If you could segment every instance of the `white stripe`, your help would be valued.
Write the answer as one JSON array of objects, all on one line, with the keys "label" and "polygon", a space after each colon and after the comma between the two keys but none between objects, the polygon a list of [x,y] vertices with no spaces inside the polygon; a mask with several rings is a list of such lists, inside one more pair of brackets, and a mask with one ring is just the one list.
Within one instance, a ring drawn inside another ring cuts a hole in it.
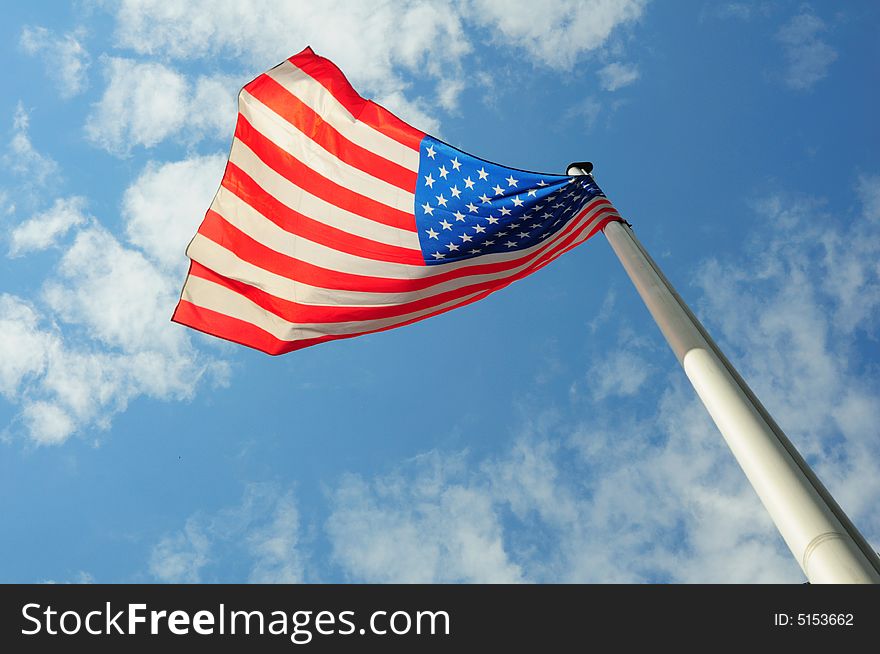
[{"label": "white stripe", "polygon": [[415,194],[402,189],[345,162],[335,156],[250,94],[243,90],[240,95],[239,110],[253,127],[283,151],[290,155],[325,178],[349,190],[401,211],[413,213]]},{"label": "white stripe", "polygon": [[183,290],[182,299],[195,305],[254,325],[268,332],[280,340],[293,341],[318,337],[326,335],[341,335],[372,331],[397,325],[460,304],[477,295],[477,293],[432,307],[400,316],[379,319],[333,323],[293,323],[283,319],[267,311],[244,296],[210,281],[189,275]]},{"label": "white stripe", "polygon": [[288,61],[265,73],[319,115],[346,138],[360,146],[415,172],[419,170],[419,153],[366,124],[359,121],[320,83]]},{"label": "white stripe", "polygon": [[245,143],[235,137],[229,160],[256,181],[260,187],[286,206],[314,220],[350,233],[382,243],[416,250],[420,250],[418,233],[383,224],[348,211],[306,191],[278,173],[262,161]]},{"label": "white stripe", "polygon": [[[527,256],[533,251],[556,239],[560,235],[561,229],[544,242],[518,252],[490,254],[456,263],[436,266],[415,265],[380,261],[346,253],[287,232],[265,217],[225,187],[220,188],[211,208],[231,224],[254,240],[275,251],[323,268],[345,273],[392,279],[411,279],[439,275],[457,267],[505,262]],[[610,205],[604,203],[595,207],[586,215],[591,221],[598,212],[605,210],[614,211]],[[191,247],[187,252],[189,257],[201,263],[199,251]]]},{"label": "white stripe", "polygon": [[[441,293],[483,283],[502,280],[515,276],[530,266],[540,255],[536,252],[516,268],[496,273],[466,276],[446,281],[424,289],[397,293],[387,293],[319,288],[269,271],[241,259],[232,252],[201,234],[196,234],[191,246],[198,262],[218,274],[260,289],[278,298],[294,302],[316,306],[343,306],[348,307],[377,306],[394,306],[435,296]],[[589,236],[592,224],[573,242],[580,243]],[[595,216],[590,222],[594,223],[601,219]],[[554,258],[558,253],[553,253],[547,258]],[[541,252],[540,257],[549,253]],[[421,269],[427,271],[429,266]]]}]

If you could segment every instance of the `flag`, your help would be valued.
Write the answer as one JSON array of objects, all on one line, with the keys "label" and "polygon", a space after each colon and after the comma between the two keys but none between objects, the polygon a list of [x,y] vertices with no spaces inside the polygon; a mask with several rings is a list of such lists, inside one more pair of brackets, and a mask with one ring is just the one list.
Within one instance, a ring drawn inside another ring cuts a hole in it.
[{"label": "flag", "polygon": [[334,64],[307,48],[248,83],[239,93],[239,110],[232,147],[221,185],[186,252],[191,265],[172,321],[275,355],[327,341],[375,332],[405,325],[474,302],[537,270],[620,217],[590,176],[575,177],[529,172],[503,166],[469,155],[411,126],[377,104],[361,97]]}]

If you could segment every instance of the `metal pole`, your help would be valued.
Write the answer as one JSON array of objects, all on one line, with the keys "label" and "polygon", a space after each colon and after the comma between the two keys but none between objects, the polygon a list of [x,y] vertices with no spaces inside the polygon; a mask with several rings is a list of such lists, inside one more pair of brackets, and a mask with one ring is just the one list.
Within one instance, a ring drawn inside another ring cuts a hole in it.
[{"label": "metal pole", "polygon": [[[619,221],[605,226],[604,233],[702,401],[808,579],[812,583],[880,583],[880,559],[846,516],[760,403],[638,241],[630,228]],[[572,165],[568,174],[584,174],[583,169]]]}]

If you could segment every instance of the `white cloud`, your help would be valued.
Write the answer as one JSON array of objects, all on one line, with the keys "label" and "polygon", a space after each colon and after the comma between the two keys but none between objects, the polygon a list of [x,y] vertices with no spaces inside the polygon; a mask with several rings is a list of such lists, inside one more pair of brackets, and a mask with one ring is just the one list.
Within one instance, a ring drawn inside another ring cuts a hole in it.
[{"label": "white cloud", "polygon": [[252,583],[301,583],[304,578],[305,561],[300,551],[300,534],[299,517],[292,491],[282,492],[272,484],[249,484],[239,505],[221,509],[212,514],[198,513],[188,518],[182,530],[163,536],[152,549],[149,562],[149,571],[158,581],[178,583],[196,583],[208,580],[229,580],[229,571],[214,566],[219,563],[222,567],[224,557],[232,556],[249,561],[248,581]]},{"label": "white cloud", "polygon": [[113,153],[125,155],[135,146],[152,147],[172,136],[189,145],[207,137],[229,139],[233,129],[236,110],[235,99],[239,85],[229,76],[201,77],[193,81],[165,65],[153,62],[137,62],[129,59],[108,57],[103,60],[107,86],[101,98],[86,120],[86,134],[91,141]]},{"label": "white cloud", "polygon": [[60,261],[54,275],[45,282],[42,295],[45,311],[40,311],[15,296],[5,295],[0,316],[6,336],[3,347],[11,350],[0,363],[0,378],[4,394],[20,406],[22,421],[30,439],[39,444],[60,444],[77,431],[89,428],[107,429],[114,414],[123,410],[132,399],[141,395],[164,400],[184,400],[192,398],[201,381],[225,382],[228,372],[227,365],[195,350],[187,333],[168,320],[177,298],[179,281],[163,274],[139,252],[125,247],[96,222],[80,230]]},{"label": "white cloud", "polygon": [[880,188],[880,177],[862,176],[859,181],[863,205],[861,214],[842,221],[820,203],[775,196],[757,206],[768,224],[783,228],[760,235],[747,262],[708,262],[699,280],[705,291],[707,314],[715,317],[722,337],[737,346],[733,353],[741,352],[743,374],[805,456],[815,462],[819,475],[857,524],[864,524],[875,539],[880,533],[880,517],[871,509],[880,489],[875,463],[880,457],[874,418],[880,411],[880,389],[872,375],[871,362],[860,353],[862,339],[874,339],[880,313],[880,227],[874,215],[873,199]]},{"label": "white cloud", "polygon": [[201,570],[209,561],[208,555],[210,547],[210,541],[196,519],[190,518],[181,532],[163,537],[154,547],[151,552],[149,564],[149,572],[160,581],[174,583],[199,583],[201,579]]},{"label": "white cloud", "polygon": [[55,337],[39,329],[40,317],[32,306],[20,298],[4,293],[0,297],[0,333],[4,334],[0,342],[0,393],[10,399],[16,396],[22,382],[31,376],[39,373],[45,368],[48,351],[55,346]]},{"label": "white cloud", "polygon": [[128,240],[140,249],[163,269],[181,275],[188,261],[184,255],[185,249],[198,227],[219,185],[226,161],[225,153],[160,164],[152,161],[125,192],[123,199],[123,212]]},{"label": "white cloud", "polygon": [[583,99],[576,104],[568,108],[563,116],[566,121],[572,121],[576,120],[582,123],[583,129],[587,131],[591,130],[595,124],[602,110],[602,106],[594,97],[589,97]]},{"label": "white cloud", "polygon": [[87,73],[90,63],[90,56],[82,43],[83,33],[79,29],[60,36],[55,35],[52,31],[40,26],[34,27],[27,26],[22,31],[20,43],[25,52],[32,55],[40,55],[44,62],[48,76],[56,81],[61,97],[68,98],[74,96],[86,88],[88,82]]},{"label": "white cloud", "polygon": [[618,62],[613,62],[599,70],[599,75],[602,88],[608,91],[615,91],[636,81],[639,77],[639,71],[635,65]]},{"label": "white cloud", "polygon": [[[428,109],[435,100],[446,111],[454,111],[469,79],[482,71],[470,70],[466,76],[464,57],[473,49],[466,28],[469,23],[485,29],[496,40],[523,49],[539,63],[566,71],[583,55],[605,45],[615,29],[639,19],[647,0],[555,0],[546,2],[481,0],[463,3],[414,0],[386,3],[334,0],[318,3],[291,3],[268,0],[161,2],[154,0],[126,0],[116,13],[116,37],[118,45],[144,55],[184,59],[220,57],[240,61],[252,70],[261,71],[308,45],[337,64],[363,95],[371,95],[420,129],[436,133],[439,128],[439,118]],[[421,83],[433,84],[435,91],[415,98],[406,77],[416,74]]]},{"label": "white cloud", "polygon": [[37,250],[43,250],[56,244],[57,240],[65,235],[71,228],[82,225],[89,219],[84,212],[85,199],[78,196],[67,198],[57,198],[51,208],[32,217],[14,228],[10,235],[10,256],[19,256],[25,253]]},{"label": "white cloud", "polygon": [[701,8],[700,15],[701,20],[707,17],[719,19],[734,19],[744,21],[749,21],[757,17],[768,17],[773,13],[774,7],[773,2],[767,2],[752,0],[749,2],[735,2],[721,3],[714,1],[706,4]]},{"label": "white cloud", "polygon": [[456,69],[461,56],[469,50],[459,13],[453,4],[413,0],[391,4],[330,0],[320,3],[291,3],[263,0],[218,3],[205,0],[172,3],[149,0],[129,0],[122,5],[117,14],[116,36],[119,44],[141,54],[161,55],[184,59],[218,56],[240,59],[261,71],[310,44],[320,54],[331,58],[364,91],[385,96],[399,92],[406,86],[397,71],[402,68],[438,79]]},{"label": "white cloud", "polygon": [[247,544],[253,563],[248,579],[249,583],[301,583],[304,578],[305,562],[299,551],[299,516],[291,491],[273,498],[275,505],[266,523],[253,527],[247,537]]},{"label": "white cloud", "polygon": [[57,163],[49,157],[41,154],[34,148],[29,135],[29,116],[20,100],[17,105],[13,121],[13,133],[7,150],[3,156],[3,162],[5,167],[24,180],[25,187],[42,187],[51,177],[57,176],[58,172]]},{"label": "white cloud", "polygon": [[[372,582],[552,582],[633,583],[651,581],[692,582],[778,582],[798,579],[796,563],[785,552],[766,515],[694,396],[677,377],[670,391],[663,394],[655,414],[641,422],[632,419],[628,408],[591,407],[589,421],[570,424],[549,413],[524,424],[512,447],[498,456],[471,463],[465,454],[428,453],[388,475],[368,480],[353,475],[336,487],[327,531],[337,562],[352,581]],[[613,429],[597,427],[601,423],[617,426]]]},{"label": "white cloud", "polygon": [[611,397],[622,397],[636,395],[654,370],[647,360],[631,350],[622,346],[615,351],[607,353],[602,360],[593,366],[586,377],[586,384],[591,390],[596,400],[601,400]]},{"label": "white cloud", "polygon": [[858,179],[856,189],[863,207],[863,214],[866,219],[870,221],[876,222],[880,221],[880,175],[875,175],[861,174]]},{"label": "white cloud", "polygon": [[60,583],[71,584],[92,584],[96,582],[93,575],[86,571],[79,570],[71,579],[72,580],[60,582],[50,579],[40,582],[46,584],[56,584]]},{"label": "white cloud", "polygon": [[463,474],[459,459],[445,460],[434,452],[422,457],[413,464],[415,477],[409,469],[406,475],[394,474],[368,482],[358,476],[349,476],[334,490],[333,511],[325,527],[332,543],[334,557],[352,579],[376,583],[394,582],[411,583],[493,583],[522,581],[522,570],[509,561],[503,545],[501,520],[484,488],[473,487]]},{"label": "white cloud", "polygon": [[604,45],[617,27],[638,21],[648,0],[473,0],[469,4],[469,17],[486,27],[497,42],[511,43],[524,49],[540,63],[556,68],[569,69],[585,53],[593,51]]},{"label": "white cloud", "polygon": [[794,16],[780,28],[776,35],[777,40],[782,44],[787,65],[784,76],[784,83],[794,90],[807,90],[826,76],[831,65],[838,57],[836,50],[821,39],[821,34],[827,30],[825,23],[811,12],[807,7],[799,14]]}]

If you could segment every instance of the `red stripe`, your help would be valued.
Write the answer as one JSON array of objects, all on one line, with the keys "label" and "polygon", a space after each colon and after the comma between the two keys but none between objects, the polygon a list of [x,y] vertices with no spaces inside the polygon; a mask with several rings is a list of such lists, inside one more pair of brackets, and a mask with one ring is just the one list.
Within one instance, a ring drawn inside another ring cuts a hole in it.
[{"label": "red stripe", "polygon": [[279,354],[308,346],[312,344],[304,340],[294,342],[296,346],[288,349],[281,349],[292,343],[280,340],[264,330],[252,324],[193,304],[181,298],[172,317],[172,321],[203,332],[210,335],[215,336],[271,354]]},{"label": "red stripe", "polygon": [[[280,298],[247,283],[221,275],[194,261],[190,271],[191,275],[208,280],[246,297],[262,308],[290,322],[297,323],[327,323],[357,321],[391,318],[423,310],[481,291],[493,292],[530,274],[572,247],[580,234],[590,226],[589,220],[564,239],[555,243],[553,248],[537,255],[533,254],[531,263],[518,273],[502,278],[485,281],[442,292],[429,297],[387,306],[322,306],[300,303]],[[591,230],[590,236],[599,227],[595,226]],[[607,220],[598,222],[603,225]]]},{"label": "red stripe", "polygon": [[303,190],[343,209],[379,223],[409,231],[416,231],[417,227],[413,213],[394,208],[346,188],[324,177],[276,145],[251,125],[243,115],[239,114],[234,136],[250,148],[262,162]]},{"label": "red stripe", "polygon": [[[233,163],[229,162],[222,184],[228,190],[269,220],[285,231],[318,243],[322,243],[339,251],[371,259],[414,265],[425,265],[420,251],[382,243],[352,234],[344,230],[327,225],[302,214],[284,204],[258,185],[254,179]],[[214,212],[209,210],[208,215]]]},{"label": "red stripe", "polygon": [[262,75],[248,86],[248,90],[251,94],[309,138],[343,161],[374,176],[411,193],[416,191],[417,173],[360,146],[347,139],[308,106],[267,75]]},{"label": "red stripe", "polygon": [[[221,215],[210,210],[198,232],[236,254],[239,258],[275,274],[321,288],[383,293],[398,293],[425,289],[438,284],[471,275],[499,274],[517,267],[536,252],[519,258],[499,263],[462,265],[445,272],[434,275],[409,279],[395,279],[341,272],[314,265],[275,251],[258,242],[223,219]],[[617,213],[607,200],[601,199],[589,204],[581,214],[587,213],[600,206],[605,207],[594,217],[606,214],[612,219],[616,219]],[[577,218],[563,228],[561,237],[576,224]],[[544,252],[559,240],[546,244],[538,252]],[[419,260],[415,265],[424,264],[419,254]]]},{"label": "red stripe", "polygon": [[330,92],[338,102],[344,106],[354,118],[363,122],[393,139],[415,150],[419,150],[419,145],[425,133],[409,125],[384,108],[360,96],[351,85],[341,70],[328,60],[315,54],[309,47],[288,59],[292,64],[310,76]]},{"label": "red stripe", "polygon": [[295,341],[282,340],[252,324],[211,310],[199,307],[185,300],[180,300],[172,318],[175,322],[224,339],[259,350],[270,355],[278,355],[294,351],[320,343],[335,340],[345,339],[372,333],[376,333],[408,325],[466,305],[487,297],[491,292],[486,292],[447,308],[423,316],[385,327],[351,334],[329,335]]}]

